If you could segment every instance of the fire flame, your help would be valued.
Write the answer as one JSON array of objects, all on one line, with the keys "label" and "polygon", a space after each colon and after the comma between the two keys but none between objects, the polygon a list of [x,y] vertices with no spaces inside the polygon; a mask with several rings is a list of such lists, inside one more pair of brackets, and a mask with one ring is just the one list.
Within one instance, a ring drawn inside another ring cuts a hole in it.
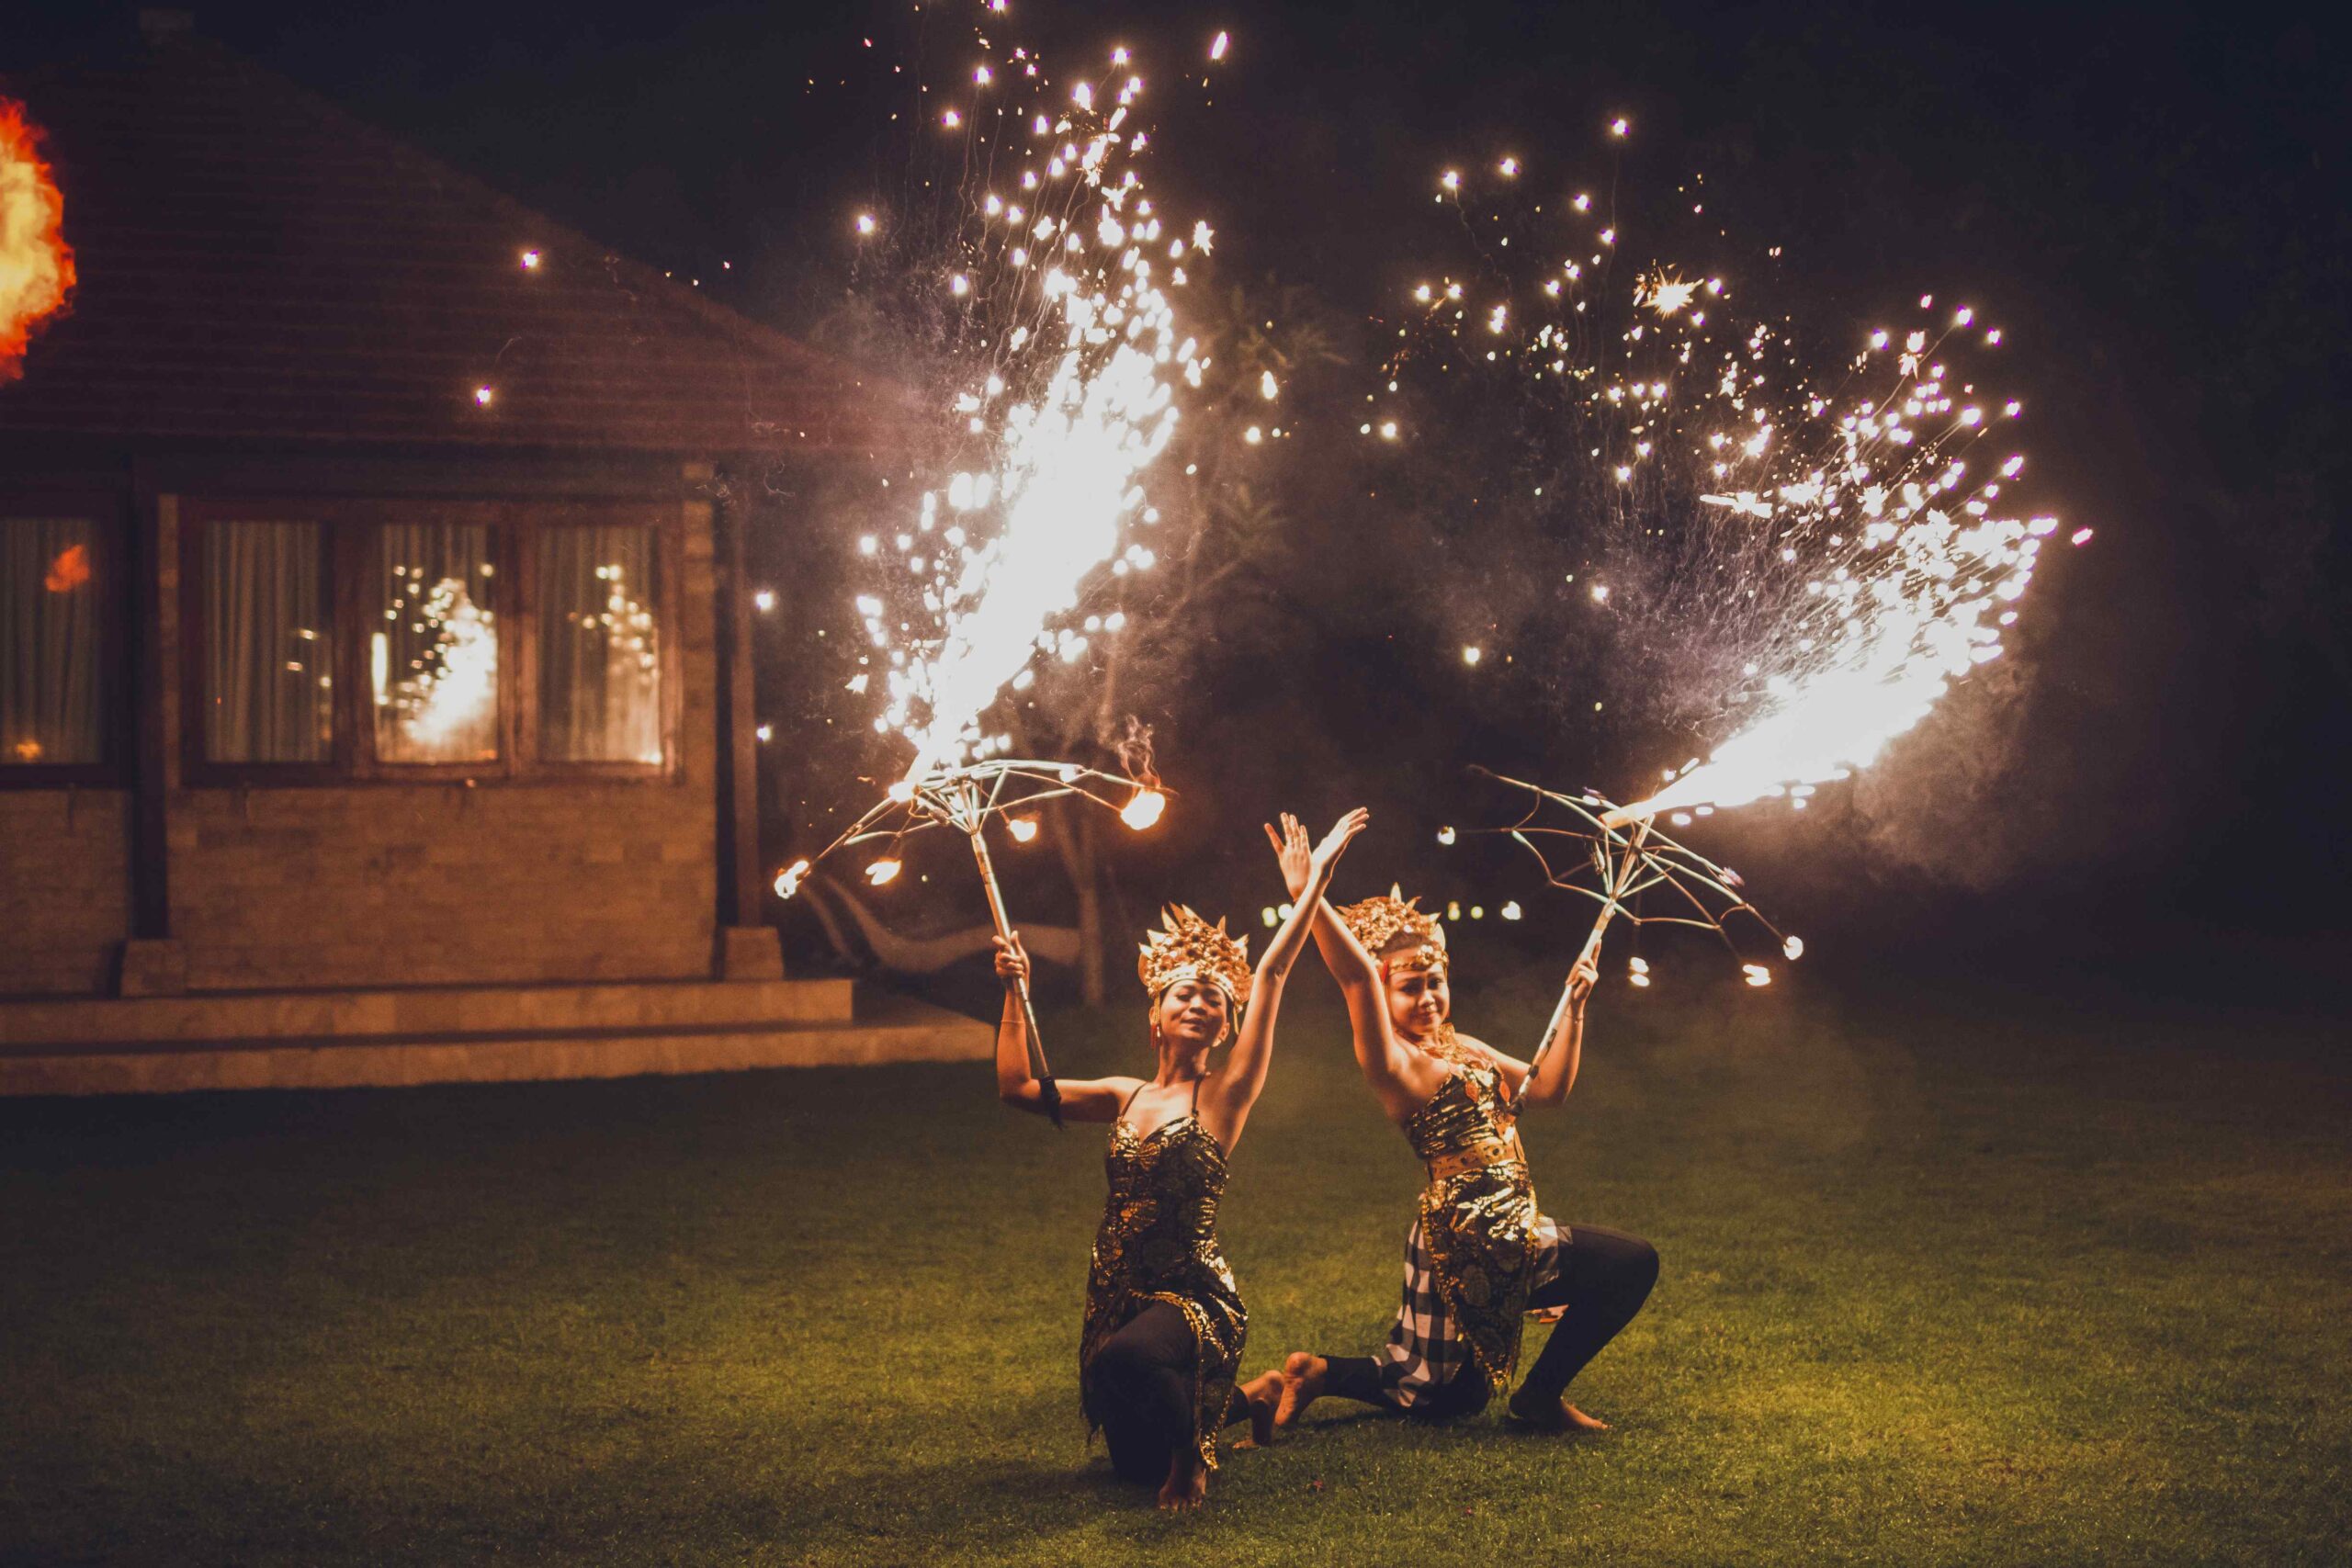
[{"label": "fire flame", "polygon": [[48,167],[36,152],[40,131],[26,118],[22,105],[0,98],[0,384],[17,378],[33,331],[63,310],[76,279],[74,254],[62,238],[63,197]]},{"label": "fire flame", "polygon": [[1120,811],[1121,819],[1132,829],[1141,831],[1156,824],[1165,811],[1166,796],[1155,790],[1142,789]]}]

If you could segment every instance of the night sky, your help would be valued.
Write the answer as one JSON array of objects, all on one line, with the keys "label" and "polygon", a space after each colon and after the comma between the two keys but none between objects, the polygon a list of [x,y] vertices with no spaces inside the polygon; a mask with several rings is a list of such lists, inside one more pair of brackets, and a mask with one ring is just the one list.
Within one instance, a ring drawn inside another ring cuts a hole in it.
[{"label": "night sky", "polygon": [[[2098,538],[2045,567],[2026,605],[2015,707],[1938,716],[1888,764],[1918,791],[1912,832],[1879,832],[1887,807],[1733,829],[1728,846],[1804,930],[1916,929],[2116,953],[2143,940],[2169,953],[2206,925],[2272,940],[2347,931],[2341,776],[2352,725],[2352,548],[2342,512],[2352,477],[2344,54],[2337,34],[2257,8],[1792,6],[1119,6],[1020,0],[1019,35],[1059,58],[1131,42],[1155,74],[1159,195],[1218,228],[1217,277],[1296,284],[1368,344],[1439,242],[1426,204],[1435,169],[1502,152],[1589,164],[1605,116],[1633,117],[1621,188],[1661,194],[1701,169],[1729,226],[1798,257],[1819,311],[1860,321],[1927,289],[1971,300],[2008,325],[2039,500]],[[854,280],[847,216],[920,180],[888,127],[911,77],[964,64],[965,13],[883,6],[404,4],[377,14],[273,0],[198,7],[197,28],[610,244],[686,275],[758,319],[810,331]],[[1320,816],[1370,796],[1403,843],[1464,807],[1463,762],[1539,765],[1574,784],[1592,748],[1555,725],[1532,739],[1510,722],[1540,698],[1462,671],[1460,585],[1482,571],[1476,529],[1436,529],[1428,567],[1375,581],[1324,569],[1351,544],[1346,447],[1335,433],[1292,494],[1297,546],[1250,602],[1277,634],[1204,652],[1196,688],[1155,710],[1176,786],[1208,793],[1222,864],[1247,824],[1285,804]],[[26,65],[129,34],[130,11],[74,5],[11,23],[0,61]],[[1161,85],[1221,27],[1235,42],[1212,94]],[[1329,378],[1335,409],[1363,367]]]}]

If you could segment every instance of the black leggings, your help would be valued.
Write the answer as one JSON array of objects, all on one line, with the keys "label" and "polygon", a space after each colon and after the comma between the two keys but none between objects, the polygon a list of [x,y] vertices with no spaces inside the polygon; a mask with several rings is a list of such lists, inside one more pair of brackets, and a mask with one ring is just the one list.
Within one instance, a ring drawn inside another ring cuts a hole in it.
[{"label": "black leggings", "polygon": [[1086,1404],[1103,1430],[1114,1471],[1126,1481],[1156,1486],[1167,1479],[1174,1455],[1194,1443],[1194,1390],[1199,1348],[1184,1314],[1166,1303],[1153,1303],[1110,1337],[1098,1350],[1086,1373]]},{"label": "black leggings", "polygon": [[[1657,1282],[1660,1259],[1653,1246],[1642,1238],[1606,1227],[1577,1224],[1565,1227],[1556,1277],[1531,1295],[1530,1308],[1565,1307],[1566,1311],[1522,1381],[1521,1388],[1536,1398],[1557,1397],[1584,1367],[1637,1314]],[[1413,1415],[1441,1419],[1474,1414],[1483,1409],[1495,1392],[1470,1363],[1449,1382],[1408,1408]],[[1377,1360],[1372,1358],[1329,1358],[1325,1393],[1374,1404],[1385,1404]]]}]

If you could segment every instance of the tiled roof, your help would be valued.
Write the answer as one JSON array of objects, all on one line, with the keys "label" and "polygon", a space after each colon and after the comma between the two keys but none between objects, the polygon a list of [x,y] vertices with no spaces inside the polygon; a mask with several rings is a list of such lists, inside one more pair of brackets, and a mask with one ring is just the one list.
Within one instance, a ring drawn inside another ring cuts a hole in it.
[{"label": "tiled roof", "polygon": [[65,197],[64,228],[81,273],[71,312],[34,338],[22,381],[0,388],[0,431],[641,451],[690,454],[888,449],[913,417],[908,394],[749,320],[533,212],[219,46],[180,35],[111,65],[0,77],[0,91],[25,101]]}]

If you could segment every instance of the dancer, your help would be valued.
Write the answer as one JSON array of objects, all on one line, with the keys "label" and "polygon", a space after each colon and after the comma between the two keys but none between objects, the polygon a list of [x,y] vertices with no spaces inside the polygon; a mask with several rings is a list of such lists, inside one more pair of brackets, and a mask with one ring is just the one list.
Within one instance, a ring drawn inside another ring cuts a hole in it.
[{"label": "dancer", "polygon": [[[1253,976],[1242,943],[1181,906],[1169,909],[1140,952],[1138,970],[1150,998],[1149,1027],[1158,1063],[1154,1077],[1059,1081],[1062,1114],[1071,1120],[1113,1122],[1106,1165],[1110,1190],[1092,1251],[1080,1352],[1081,1403],[1091,1431],[1103,1431],[1115,1471],[1132,1483],[1159,1483],[1159,1506],[1177,1510],[1201,1505],[1222,1427],[1246,1415],[1262,1433],[1270,1431],[1276,1394],[1269,1384],[1252,1406],[1234,1387],[1247,1327],[1244,1303],[1216,1241],[1216,1210],[1227,1179],[1227,1162],[1266,1078],[1281,992],[1337,861],[1369,813],[1350,811],[1311,852],[1302,825],[1285,813],[1279,835],[1269,826],[1287,884],[1311,890],[1270,942]],[[1000,1097],[1010,1106],[1042,1113],[1046,1106],[1029,1067],[1028,1038],[1016,990],[1028,970],[1017,933],[998,942],[997,971],[1008,993],[995,1048]],[[1221,1066],[1210,1055],[1231,1032],[1235,1044]]]},{"label": "dancer", "polygon": [[[1571,974],[1556,1035],[1537,1052],[1536,1067],[1453,1031],[1444,931],[1397,892],[1339,910],[1317,902],[1313,936],[1347,998],[1358,1062],[1374,1095],[1428,1166],[1429,1177],[1407,1245],[1403,1299],[1386,1341],[1373,1357],[1337,1358],[1299,1351],[1248,1386],[1248,1398],[1277,1393],[1276,1430],[1287,1428],[1321,1395],[1342,1396],[1418,1416],[1442,1418],[1476,1413],[1511,1382],[1524,1315],[1532,1309],[1558,1325],[1508,1406],[1511,1416],[1536,1428],[1565,1431],[1607,1429],[1565,1399],[1568,1382],[1639,1312],[1657,1277],[1658,1256],[1647,1241],[1607,1227],[1561,1224],[1540,1213],[1515,1122],[1521,1106],[1555,1106],[1566,1100],[1580,1065],[1585,1006],[1597,976],[1588,961]],[[1307,884],[1294,876],[1289,886],[1304,905]]]}]

